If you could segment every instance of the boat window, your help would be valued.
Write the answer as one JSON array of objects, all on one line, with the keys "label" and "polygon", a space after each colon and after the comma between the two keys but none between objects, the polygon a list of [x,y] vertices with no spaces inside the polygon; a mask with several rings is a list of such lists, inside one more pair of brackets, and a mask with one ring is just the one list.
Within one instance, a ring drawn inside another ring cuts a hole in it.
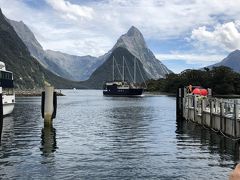
[{"label": "boat window", "polygon": [[4,96],[5,95],[13,95],[14,93],[12,88],[3,88],[2,92]]},{"label": "boat window", "polygon": [[8,72],[3,72],[3,70],[0,74],[1,74],[1,78],[3,79],[7,79],[12,80],[12,73]]}]

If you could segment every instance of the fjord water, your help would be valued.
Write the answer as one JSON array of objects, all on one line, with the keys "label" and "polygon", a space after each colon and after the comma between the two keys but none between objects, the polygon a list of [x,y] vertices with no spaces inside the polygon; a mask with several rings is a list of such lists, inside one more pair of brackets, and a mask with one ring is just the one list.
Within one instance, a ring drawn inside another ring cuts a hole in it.
[{"label": "fjord water", "polygon": [[11,116],[4,118],[4,127],[0,152],[0,179],[227,179],[231,170],[239,159],[239,146],[232,141],[209,131],[200,126],[190,123],[184,122],[180,124],[176,124],[175,107],[175,98],[163,95],[148,95],[140,98],[102,97],[102,91],[88,90],[66,90],[62,92],[67,96],[58,97],[58,107],[57,116],[54,120],[53,127],[43,128],[43,121],[41,117],[40,97],[18,98],[14,112]]}]

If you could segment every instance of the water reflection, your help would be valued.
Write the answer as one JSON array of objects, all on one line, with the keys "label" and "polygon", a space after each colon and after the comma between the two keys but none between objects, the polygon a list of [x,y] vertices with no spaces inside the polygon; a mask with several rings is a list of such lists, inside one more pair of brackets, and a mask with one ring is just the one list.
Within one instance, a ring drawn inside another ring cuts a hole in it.
[{"label": "water reflection", "polygon": [[[111,124],[112,122],[111,140],[113,144],[112,145],[116,148],[117,152],[121,150],[130,150],[129,155],[137,156],[136,155],[136,154],[140,149],[145,148],[145,136],[146,136],[145,132],[147,132],[148,124],[149,122],[144,120],[144,108],[140,106],[141,107],[124,107],[112,108],[111,111],[112,119]],[[123,158],[126,158],[125,154]],[[117,155],[121,155],[121,152],[120,154]]]},{"label": "water reflection", "polygon": [[52,126],[44,126],[43,130],[42,128],[41,140],[42,138],[41,142],[41,146],[40,150],[42,151],[44,156],[47,156],[56,151],[57,147],[56,136],[56,129]]},{"label": "water reflection", "polygon": [[58,117],[54,126],[56,130],[52,127],[43,127],[43,122],[40,112],[40,98],[36,99],[22,98],[17,104],[11,119],[4,120],[3,143],[0,147],[0,179],[210,179],[227,179],[230,171],[234,164],[239,158],[239,148],[238,144],[193,124],[183,123],[176,126],[175,105],[175,98],[163,96],[149,96],[142,98],[106,98],[102,96],[102,91],[68,91],[64,92],[67,96],[59,97]]},{"label": "water reflection", "polygon": [[[198,147],[201,151],[205,150],[206,151],[213,155],[216,155],[218,161],[218,165],[224,167],[234,167],[234,164],[238,162],[240,158],[240,149],[239,142],[231,140],[231,139],[224,137],[211,130],[207,129],[200,125],[196,124],[192,122],[184,121],[182,121],[177,123],[177,128],[176,132],[177,144],[178,148],[182,150],[188,149],[188,151],[190,147],[194,145]],[[210,167],[214,164],[209,164]]]}]

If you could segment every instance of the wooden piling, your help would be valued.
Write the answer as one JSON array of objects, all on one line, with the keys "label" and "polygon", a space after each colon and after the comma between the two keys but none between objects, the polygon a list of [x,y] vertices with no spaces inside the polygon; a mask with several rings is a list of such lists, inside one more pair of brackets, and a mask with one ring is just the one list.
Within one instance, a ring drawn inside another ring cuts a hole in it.
[{"label": "wooden piling", "polygon": [[205,100],[201,99],[201,124],[203,124],[203,123],[204,114],[203,116],[204,111],[204,101]]},{"label": "wooden piling", "polygon": [[45,86],[45,90],[42,94],[42,116],[44,119],[44,124],[47,125],[51,125],[52,123],[52,119],[55,118],[56,114],[57,103],[57,99],[56,92],[54,92],[54,87],[52,86]]},{"label": "wooden piling", "polygon": [[235,100],[234,103],[234,135],[236,138],[237,134],[237,123],[239,116],[239,111],[238,100]]},{"label": "wooden piling", "polygon": [[220,130],[222,131],[223,128],[222,127],[223,125],[222,124],[223,120],[224,110],[223,102],[221,100],[220,105]]},{"label": "wooden piling", "polygon": [[3,100],[2,95],[2,90],[0,90],[1,91],[0,94],[0,144],[1,142],[2,137],[3,125],[3,103],[2,98]]},{"label": "wooden piling", "polygon": [[212,99],[210,99],[210,126],[212,129],[213,125],[213,117],[214,107],[214,103]]},{"label": "wooden piling", "polygon": [[176,106],[177,104],[176,108],[176,112],[177,120],[181,120],[183,116],[183,102],[184,92],[184,88],[180,87],[181,88],[178,88],[176,99]]}]

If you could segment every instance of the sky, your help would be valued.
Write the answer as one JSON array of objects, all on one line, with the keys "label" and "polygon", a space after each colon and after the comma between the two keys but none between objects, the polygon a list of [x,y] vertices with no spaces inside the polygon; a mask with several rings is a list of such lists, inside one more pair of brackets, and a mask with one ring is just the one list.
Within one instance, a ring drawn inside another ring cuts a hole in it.
[{"label": "sky", "polygon": [[177,73],[187,69],[196,69],[219,62],[231,52],[240,48],[240,0],[0,0],[0,6],[5,16],[12,20],[23,21],[34,33],[37,39],[44,48],[63,52],[74,55],[85,55],[100,56],[109,51],[113,46],[121,35],[127,32],[131,26],[137,27],[142,33],[148,46],[159,60],[163,62],[168,68]]}]

